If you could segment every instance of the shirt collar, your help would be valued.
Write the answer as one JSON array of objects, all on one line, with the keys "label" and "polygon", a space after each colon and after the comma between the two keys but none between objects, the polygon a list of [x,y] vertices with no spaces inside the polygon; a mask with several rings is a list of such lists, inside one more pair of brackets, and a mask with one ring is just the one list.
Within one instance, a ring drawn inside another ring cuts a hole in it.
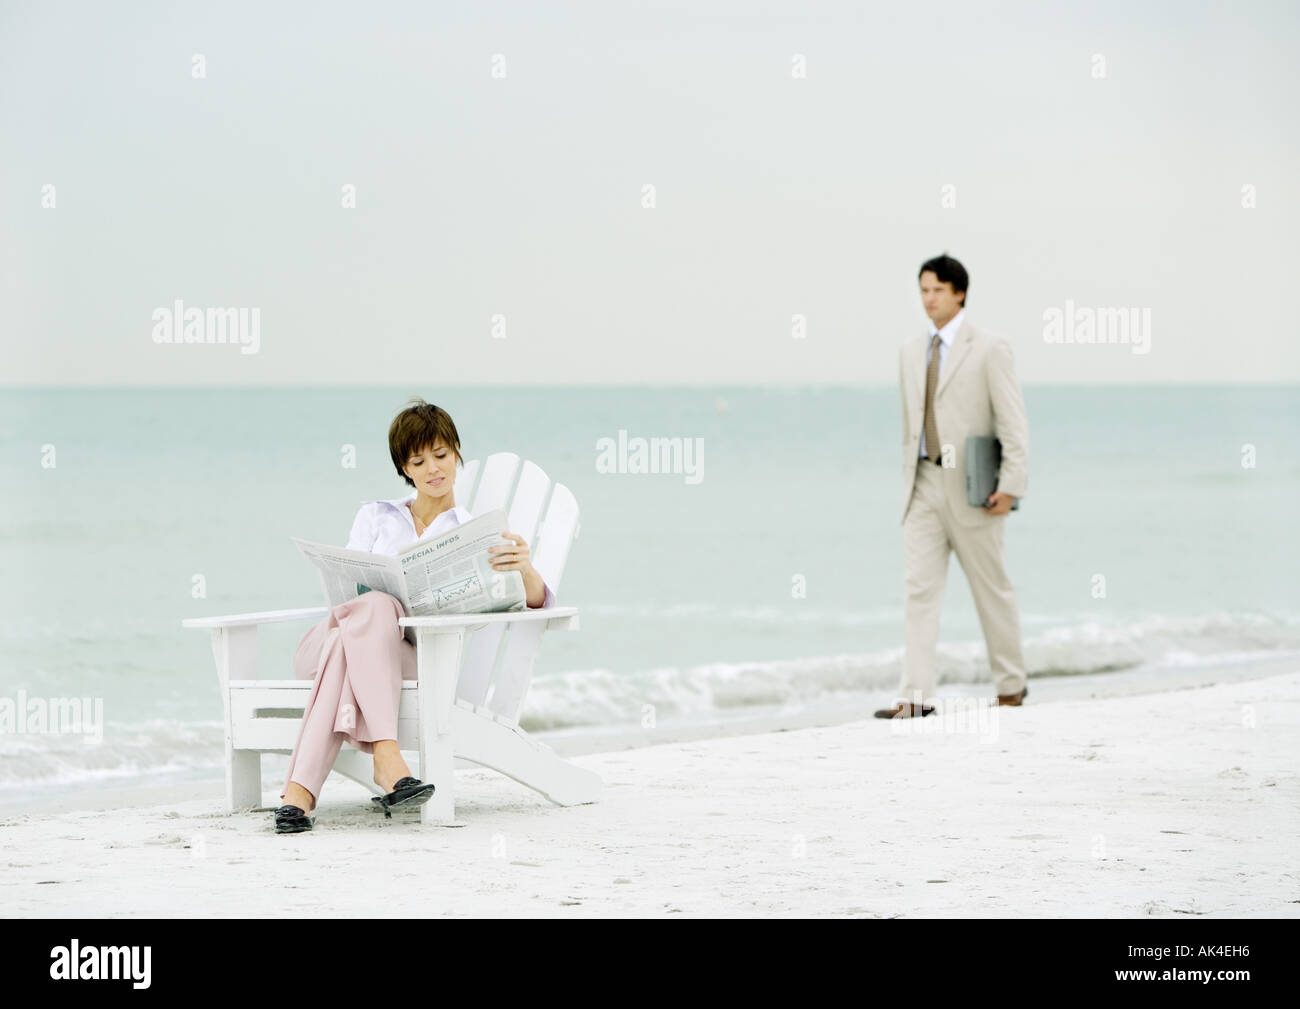
[{"label": "shirt collar", "polygon": [[[407,515],[410,514],[406,504],[417,499],[418,491],[413,491],[405,497],[394,499],[375,499],[375,501],[363,503],[384,503]],[[473,516],[469,510],[460,505],[456,505],[450,510],[457,516],[457,524],[462,524],[471,520]],[[435,524],[447,513],[444,512],[434,519]]]},{"label": "shirt collar", "polygon": [[941,329],[937,329],[931,321],[929,328],[929,335],[932,339],[936,332],[940,335],[943,345],[950,346],[956,334],[959,330],[964,320],[964,307]]}]

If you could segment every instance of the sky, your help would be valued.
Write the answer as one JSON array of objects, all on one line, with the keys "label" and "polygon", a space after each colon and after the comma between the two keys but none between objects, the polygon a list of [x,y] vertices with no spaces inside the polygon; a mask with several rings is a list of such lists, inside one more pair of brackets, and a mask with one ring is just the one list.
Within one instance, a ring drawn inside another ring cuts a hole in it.
[{"label": "sky", "polygon": [[[114,386],[476,384],[724,384],[897,383],[898,346],[927,327],[916,285],[921,262],[946,251],[970,271],[969,320],[1011,343],[1022,382],[1298,382],[1300,360],[1290,301],[1300,269],[1300,138],[1293,107],[1300,94],[1300,6],[1293,3],[933,3],[929,4],[791,3],[104,3],[0,1],[0,384]],[[1082,338],[1086,313],[1122,314],[1138,326],[1112,343],[1052,342],[1051,318]],[[207,311],[243,309],[243,342],[217,343]],[[194,342],[162,342],[177,301],[200,316]]]}]

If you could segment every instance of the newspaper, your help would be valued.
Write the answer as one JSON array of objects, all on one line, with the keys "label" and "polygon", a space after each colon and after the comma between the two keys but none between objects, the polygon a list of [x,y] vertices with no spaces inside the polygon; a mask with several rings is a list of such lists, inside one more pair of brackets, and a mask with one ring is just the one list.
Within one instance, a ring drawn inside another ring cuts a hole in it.
[{"label": "newspaper", "polygon": [[[507,530],[507,513],[497,508],[436,536],[425,536],[393,555],[345,549],[291,537],[296,546],[319,571],[329,606],[333,607],[369,590],[387,592],[401,603],[405,616],[512,611],[526,609],[526,591],[519,570],[500,571],[493,569],[489,547],[513,542],[501,535]],[[415,631],[407,626],[405,636],[414,643]]]}]

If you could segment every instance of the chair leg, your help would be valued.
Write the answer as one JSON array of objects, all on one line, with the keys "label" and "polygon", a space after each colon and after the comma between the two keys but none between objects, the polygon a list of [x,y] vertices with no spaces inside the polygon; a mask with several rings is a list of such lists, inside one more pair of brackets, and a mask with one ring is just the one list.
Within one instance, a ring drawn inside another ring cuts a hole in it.
[{"label": "chair leg", "polygon": [[419,775],[422,781],[434,784],[436,790],[430,800],[421,807],[421,820],[423,824],[455,825],[455,785],[453,739],[451,728],[451,714],[461,662],[465,631],[429,633],[422,628],[417,638],[417,654],[419,721]]},{"label": "chair leg", "polygon": [[446,826],[455,824],[455,785],[454,762],[450,735],[438,740],[428,742],[421,756],[419,777],[423,782],[435,784],[435,792],[428,802],[421,807],[421,823]]},{"label": "chair leg", "polygon": [[262,800],[261,761],[261,752],[253,750],[229,749],[227,753],[227,815],[239,809],[253,809],[261,806]]},{"label": "chair leg", "polygon": [[452,713],[458,723],[457,734],[460,755],[466,759],[495,770],[534,790],[555,804],[565,806],[599,802],[603,780],[594,772],[564,760],[549,747],[528,736],[522,729],[497,723],[460,709]]}]

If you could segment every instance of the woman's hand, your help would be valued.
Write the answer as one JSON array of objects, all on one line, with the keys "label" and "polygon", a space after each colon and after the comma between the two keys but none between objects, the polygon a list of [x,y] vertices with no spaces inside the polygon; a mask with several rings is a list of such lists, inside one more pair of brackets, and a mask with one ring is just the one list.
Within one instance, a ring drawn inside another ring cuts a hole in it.
[{"label": "woman's hand", "polygon": [[494,554],[492,564],[493,570],[517,570],[521,572],[526,593],[526,605],[535,608],[541,606],[545,599],[545,585],[540,573],[531,565],[529,546],[520,535],[505,531],[502,536],[514,540],[514,544],[503,544],[489,548],[489,553]]}]

